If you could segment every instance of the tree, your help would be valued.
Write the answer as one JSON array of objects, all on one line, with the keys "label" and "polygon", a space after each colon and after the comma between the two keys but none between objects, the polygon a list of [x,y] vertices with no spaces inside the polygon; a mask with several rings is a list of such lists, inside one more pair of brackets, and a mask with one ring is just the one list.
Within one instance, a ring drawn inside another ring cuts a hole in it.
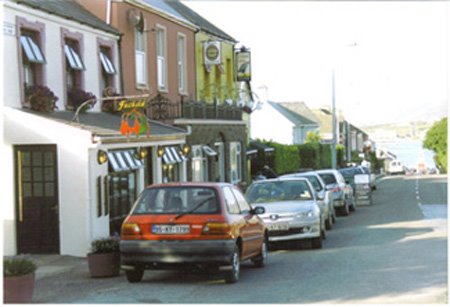
[{"label": "tree", "polygon": [[447,172],[447,116],[439,121],[434,123],[432,127],[428,131],[424,140],[423,145],[424,148],[429,149],[435,152],[435,161],[438,167],[445,172]]},{"label": "tree", "polygon": [[316,131],[308,131],[306,137],[305,143],[319,143],[320,141],[320,134]]}]

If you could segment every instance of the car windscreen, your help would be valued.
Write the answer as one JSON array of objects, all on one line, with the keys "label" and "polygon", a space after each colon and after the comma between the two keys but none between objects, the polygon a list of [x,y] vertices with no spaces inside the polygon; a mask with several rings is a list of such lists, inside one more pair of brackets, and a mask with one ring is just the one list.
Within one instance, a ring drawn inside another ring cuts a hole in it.
[{"label": "car windscreen", "polygon": [[332,184],[336,184],[337,182],[337,181],[334,175],[330,173],[319,173],[320,176],[327,185]]},{"label": "car windscreen", "polygon": [[246,194],[246,198],[248,202],[252,204],[259,203],[276,202],[294,200],[313,200],[313,195],[307,182],[308,181],[302,180],[294,181],[288,180],[290,181],[280,181],[262,182],[256,183],[250,186]]},{"label": "car windscreen", "polygon": [[218,196],[215,189],[206,187],[160,187],[156,188],[149,188],[143,191],[137,200],[131,214],[178,214],[182,213],[203,214],[209,214],[218,213],[220,210]]}]

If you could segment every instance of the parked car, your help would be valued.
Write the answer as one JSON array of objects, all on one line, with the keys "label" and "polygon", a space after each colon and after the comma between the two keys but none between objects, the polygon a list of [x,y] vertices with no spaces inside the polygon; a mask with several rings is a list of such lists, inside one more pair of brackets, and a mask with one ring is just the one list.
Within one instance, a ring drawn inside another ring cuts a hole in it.
[{"label": "parked car", "polygon": [[337,170],[333,169],[327,169],[323,170],[318,170],[317,172],[326,184],[327,190],[331,191],[333,196],[333,202],[334,206],[341,214],[345,216],[349,215],[349,211],[353,211],[356,209],[355,205],[353,189],[350,185],[346,183],[344,178]]},{"label": "parked car", "polygon": [[405,170],[403,166],[403,163],[399,160],[391,160],[393,161],[389,161],[386,172],[391,175],[400,174],[405,174]]},{"label": "parked car", "polygon": [[316,191],[317,199],[318,204],[325,218],[325,225],[327,230],[330,230],[332,228],[332,224],[336,221],[336,212],[333,203],[331,192],[326,190],[326,185],[322,179],[317,172],[313,171],[306,172],[294,173],[281,176],[280,178],[304,178],[308,179],[311,184]]},{"label": "parked car", "polygon": [[154,185],[147,188],[142,192],[122,226],[120,247],[122,267],[129,282],[139,282],[143,279],[144,269],[166,269],[192,266],[208,268],[217,271],[225,269],[225,279],[228,284],[238,281],[240,274],[240,262],[250,259],[256,267],[263,267],[267,259],[268,232],[262,220],[258,215],[266,212],[262,206],[253,208],[249,205],[242,194],[235,186],[225,183],[172,183]]},{"label": "parked car", "polygon": [[343,168],[338,170],[344,178],[346,183],[351,185],[353,189],[353,192],[355,192],[355,175],[360,174],[364,174],[362,167],[356,166],[352,167]]},{"label": "parked car", "polygon": [[247,190],[246,195],[246,199],[250,204],[264,207],[266,212],[260,216],[267,226],[269,233],[269,242],[292,240],[310,240],[313,248],[322,248],[322,239],[325,239],[325,219],[321,216],[321,212],[317,203],[316,194],[310,182],[305,178],[277,178],[259,181],[252,183]]}]

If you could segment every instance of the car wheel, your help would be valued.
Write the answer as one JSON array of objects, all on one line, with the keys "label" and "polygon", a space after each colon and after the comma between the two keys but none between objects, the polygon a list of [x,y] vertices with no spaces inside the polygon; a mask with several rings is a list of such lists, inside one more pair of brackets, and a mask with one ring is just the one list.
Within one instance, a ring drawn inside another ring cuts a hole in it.
[{"label": "car wheel", "polygon": [[341,214],[344,216],[348,216],[350,212],[349,209],[348,203],[346,201],[345,204],[343,208],[341,208]]},{"label": "car wheel", "polygon": [[332,216],[330,216],[326,219],[325,224],[326,231],[327,230],[331,230],[332,226]]},{"label": "car wheel", "polygon": [[225,282],[228,283],[235,283],[239,280],[240,272],[240,254],[238,246],[235,246],[234,250],[231,256],[231,270],[227,272],[226,271]]},{"label": "car wheel", "polygon": [[322,248],[322,244],[323,238],[322,240],[322,235],[316,238],[311,239],[311,247],[314,249],[318,249]]},{"label": "car wheel", "polygon": [[356,210],[355,201],[353,201],[353,202],[349,209],[352,213],[353,212]]},{"label": "car wheel", "polygon": [[268,253],[268,248],[267,239],[264,239],[264,240],[261,246],[261,254],[258,256],[252,259],[252,261],[255,266],[255,267],[260,268],[264,267],[267,261]]},{"label": "car wheel", "polygon": [[334,207],[333,206],[332,213],[333,211],[332,218],[332,222],[335,223],[336,223],[336,211]]},{"label": "car wheel", "polygon": [[142,279],[144,274],[144,270],[140,269],[137,269],[133,270],[129,270],[125,271],[128,282],[133,283],[140,282]]}]

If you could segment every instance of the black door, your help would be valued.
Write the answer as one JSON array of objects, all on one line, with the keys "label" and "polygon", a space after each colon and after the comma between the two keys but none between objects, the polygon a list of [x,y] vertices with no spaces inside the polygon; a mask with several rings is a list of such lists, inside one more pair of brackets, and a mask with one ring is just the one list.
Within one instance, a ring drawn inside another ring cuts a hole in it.
[{"label": "black door", "polygon": [[18,253],[59,253],[59,220],[58,189],[56,145],[32,145],[30,146],[15,146],[15,153],[16,179],[16,217],[17,243]]}]

